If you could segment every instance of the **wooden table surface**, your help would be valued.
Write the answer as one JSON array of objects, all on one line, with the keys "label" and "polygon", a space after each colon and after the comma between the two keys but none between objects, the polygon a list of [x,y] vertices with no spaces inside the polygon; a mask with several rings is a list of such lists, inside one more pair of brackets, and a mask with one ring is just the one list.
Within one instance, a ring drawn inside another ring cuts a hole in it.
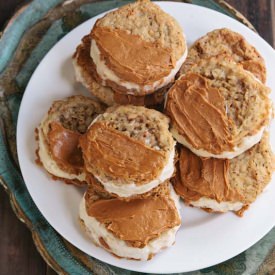
[{"label": "wooden table surface", "polygon": [[[29,274],[31,275],[52,274],[56,273],[48,267],[37,251],[32,240],[31,234],[24,224],[21,223],[16,217],[11,208],[8,197],[4,190],[0,186],[0,234],[1,238],[0,245],[0,275],[24,275]],[[228,0],[226,1],[238,10],[251,22],[262,37],[275,48],[275,0]],[[0,0],[0,30],[4,28],[5,23],[19,7],[28,2],[28,0]]]}]

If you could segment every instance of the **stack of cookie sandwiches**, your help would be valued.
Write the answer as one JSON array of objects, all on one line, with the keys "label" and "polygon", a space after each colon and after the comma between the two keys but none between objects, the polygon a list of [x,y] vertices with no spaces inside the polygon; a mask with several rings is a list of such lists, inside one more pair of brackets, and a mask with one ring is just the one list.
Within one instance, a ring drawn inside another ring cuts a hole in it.
[{"label": "stack of cookie sandwiches", "polygon": [[38,144],[37,155],[37,163],[43,166],[53,179],[80,186],[88,186],[80,206],[80,216],[81,224],[95,244],[100,246],[119,257],[140,260],[148,260],[161,250],[174,244],[176,233],[181,224],[179,200],[179,196],[175,193],[170,180],[175,175],[175,163],[176,159],[175,142],[169,130],[169,119],[163,114],[155,110],[139,106],[128,105],[106,108],[101,104],[89,98],[78,95],[54,102],[36,130]]},{"label": "stack of cookie sandwiches", "polygon": [[175,139],[182,145],[180,149],[177,175],[174,181],[175,190],[184,200],[187,204],[205,209],[209,211],[221,212],[234,211],[240,216],[257,197],[270,180],[274,166],[274,160],[270,146],[267,128],[271,120],[272,108],[269,96],[270,90],[264,84],[266,77],[266,73],[264,61],[256,49],[246,42],[242,36],[227,29],[218,29],[208,34],[197,41],[191,47],[186,62],[181,69],[179,78],[170,90],[166,101],[165,112],[171,119],[171,131]]},{"label": "stack of cookie sandwiches", "polygon": [[[178,23],[156,5],[147,0],[141,0],[108,13],[96,22],[90,33],[83,37],[73,56],[76,77],[90,92],[92,97],[74,96],[54,102],[36,130],[38,144],[37,161],[55,179],[86,188],[79,210],[80,224],[93,242],[118,257],[139,260],[148,260],[163,249],[172,245],[181,223],[180,206],[180,196],[189,205],[211,212],[234,212],[240,216],[259,195],[271,179],[275,161],[269,143],[268,126],[272,117],[272,106],[269,96],[270,90],[265,86],[266,72],[263,57],[239,34],[227,29],[214,30],[198,40],[190,47],[188,57],[185,38]],[[159,106],[164,101],[164,108]]]},{"label": "stack of cookie sandwiches", "polygon": [[76,79],[80,82],[97,98],[109,106],[117,104],[129,104],[147,106],[154,106],[163,102],[165,94],[174,80],[176,74],[179,70],[186,58],[187,54],[187,47],[183,32],[181,28],[175,19],[160,9],[160,7],[148,0],[141,0],[134,3],[126,5],[114,11],[107,14],[102,18],[97,21],[90,33],[82,38],[82,42],[77,48],[73,57]]},{"label": "stack of cookie sandwiches", "polygon": [[117,256],[139,260],[147,260],[164,248],[172,245],[175,240],[175,235],[181,223],[179,211],[179,198],[175,193],[169,181],[174,174],[175,142],[169,130],[169,118],[155,110],[139,106],[125,106],[111,107],[93,121],[86,134],[80,138],[80,145],[83,155],[87,182],[89,187],[80,206],[80,220],[86,231],[94,242]]}]

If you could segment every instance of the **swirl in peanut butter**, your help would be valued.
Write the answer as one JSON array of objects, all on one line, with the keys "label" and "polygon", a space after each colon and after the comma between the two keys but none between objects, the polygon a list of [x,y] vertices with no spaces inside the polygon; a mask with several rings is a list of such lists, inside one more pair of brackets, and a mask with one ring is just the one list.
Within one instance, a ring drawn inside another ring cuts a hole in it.
[{"label": "swirl in peanut butter", "polygon": [[53,121],[50,125],[50,129],[47,136],[50,150],[52,156],[55,161],[60,168],[72,173],[78,174],[78,173],[82,172],[83,166],[83,160],[81,151],[78,145],[80,134],[76,132],[66,129],[59,123]]},{"label": "swirl in peanut butter", "polygon": [[243,200],[243,197],[237,191],[232,189],[228,180],[229,167],[230,163],[229,160],[210,158],[201,158],[192,153],[191,151],[184,147],[182,147],[180,153],[180,159],[179,159],[177,175],[174,182],[174,186],[177,193],[184,198],[186,202],[199,200],[200,198],[205,197],[216,200],[218,202],[227,201],[231,201],[233,202]]},{"label": "swirl in peanut butter", "polygon": [[190,144],[196,149],[202,149],[211,152],[215,154],[219,154],[225,151],[233,151],[232,137],[230,132],[230,128],[232,124],[231,120],[227,117],[225,108],[224,99],[218,89],[210,87],[208,80],[198,74],[190,73],[178,79],[169,92],[166,107],[166,113],[170,116],[175,128],[187,141]]},{"label": "swirl in peanut butter", "polygon": [[164,153],[148,147],[143,143],[137,140],[135,140],[112,128],[103,122],[94,122],[84,136],[80,138],[80,143],[83,153],[86,167],[88,171],[99,171],[112,179],[122,179],[126,181],[131,181],[138,185],[147,183],[157,178],[163,169],[166,163],[166,158]]},{"label": "swirl in peanut butter", "polygon": [[123,80],[143,85],[148,85],[160,80],[169,74],[175,65],[175,61],[172,55],[171,49],[163,48],[159,43],[147,42],[143,40],[140,36],[127,33],[126,31],[104,27],[95,26],[92,31],[91,36],[96,42],[102,57],[109,68],[115,72],[115,74]]},{"label": "swirl in peanut butter", "polygon": [[137,199],[133,199],[129,201],[125,201],[117,199],[101,199],[97,201],[93,201],[88,195],[85,196],[86,202],[86,208],[88,215],[95,218],[101,223],[105,225],[106,229],[116,236],[119,239],[127,242],[132,246],[141,248],[147,245],[149,241],[160,236],[164,232],[176,226],[180,225],[180,218],[179,216],[173,200],[166,196],[159,196]]}]

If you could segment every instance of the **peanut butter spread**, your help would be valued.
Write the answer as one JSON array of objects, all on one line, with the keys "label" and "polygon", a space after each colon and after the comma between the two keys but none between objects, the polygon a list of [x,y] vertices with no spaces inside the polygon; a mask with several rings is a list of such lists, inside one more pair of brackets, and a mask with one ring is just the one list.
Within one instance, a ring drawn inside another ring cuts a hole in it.
[{"label": "peanut butter spread", "polygon": [[79,133],[66,129],[60,124],[56,122],[50,123],[50,130],[47,137],[48,137],[49,148],[53,158],[57,164],[59,166],[63,169],[69,172],[77,174],[81,172],[83,168],[83,160],[81,151],[78,147],[79,137],[81,136]]},{"label": "peanut butter spread", "polygon": [[219,90],[210,86],[207,79],[195,73],[190,73],[180,78],[169,91],[166,106],[166,111],[175,125],[175,129],[192,145],[195,149],[202,149],[217,154],[227,151],[232,151],[233,149],[232,139],[230,129],[232,123],[229,119],[226,114],[224,99]]},{"label": "peanut butter spread", "polygon": [[184,147],[181,148],[178,173],[174,183],[175,191],[187,201],[195,201],[203,197],[205,197],[216,200],[217,202],[228,201],[234,202],[244,200],[243,196],[230,186],[228,179],[229,165],[229,160],[225,160],[212,158],[201,158],[192,153],[191,151]]},{"label": "peanut butter spread", "polygon": [[166,196],[158,196],[139,199],[133,199],[129,201],[125,201],[117,199],[102,199],[95,201],[89,200],[89,196],[85,196],[86,200],[86,210],[89,216],[93,217],[101,223],[105,225],[105,228],[121,240],[126,241],[128,245],[141,248],[147,245],[149,241],[160,236],[164,232],[176,226],[180,225],[180,219],[173,200]]},{"label": "peanut butter spread", "polygon": [[[137,96],[128,94],[112,88],[106,86],[102,86],[103,81],[97,73],[95,65],[90,55],[91,39],[90,35],[86,35],[82,40],[82,44],[78,46],[74,54],[74,58],[81,69],[80,72],[85,80],[85,85],[91,93],[97,97],[106,104],[110,106],[115,104],[124,105],[130,104],[134,105],[145,106],[154,106],[159,104],[163,102],[165,94],[171,86],[169,85],[164,87],[158,90],[151,94]],[[123,90],[123,86],[120,86],[119,89]],[[110,81],[106,81],[106,84]],[[114,83],[111,84],[114,86]]]},{"label": "peanut butter spread", "polygon": [[102,174],[113,179],[122,179],[126,181],[135,182],[135,184],[144,184],[151,181],[159,176],[164,167],[166,158],[164,153],[153,149],[141,142],[125,135],[119,131],[114,129],[105,122],[95,122],[84,136],[80,138],[80,145],[82,149],[86,168],[88,171],[97,175]]},{"label": "peanut butter spread", "polygon": [[147,85],[160,80],[169,75],[175,64],[171,49],[163,48],[159,43],[155,43],[144,41],[140,36],[136,35],[130,34],[125,31],[117,29],[112,30],[106,27],[95,26],[91,33],[92,37],[95,41],[106,64],[118,77],[125,81],[131,82],[142,85]]}]

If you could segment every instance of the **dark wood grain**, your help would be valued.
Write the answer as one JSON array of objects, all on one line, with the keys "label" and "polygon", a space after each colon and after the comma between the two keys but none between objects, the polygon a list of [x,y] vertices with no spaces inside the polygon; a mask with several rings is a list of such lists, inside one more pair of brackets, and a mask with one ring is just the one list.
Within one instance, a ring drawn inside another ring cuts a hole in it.
[{"label": "dark wood grain", "polygon": [[51,267],[47,266],[46,273],[46,275],[56,275],[57,274]]},{"label": "dark wood grain", "polygon": [[[56,274],[51,268],[46,265],[34,246],[29,230],[15,216],[10,206],[8,197],[4,190],[0,186],[0,234],[1,238],[0,245],[0,275],[22,275],[29,274],[33,275],[40,274],[52,275]],[[227,2],[241,12],[255,27],[261,36],[269,43],[275,47],[275,0],[227,0]],[[0,30],[4,28],[5,23],[19,7],[30,1],[24,0],[0,0]]]},{"label": "dark wood grain", "polygon": [[275,48],[274,34],[275,36],[275,24],[274,20],[275,12],[275,0],[227,0],[228,3],[234,7],[246,17],[253,25],[262,37],[271,45]]},{"label": "dark wood grain", "polygon": [[0,190],[0,200],[1,204],[0,217],[1,224],[0,229],[0,234],[1,238],[0,245],[0,274],[3,275],[14,275],[12,274],[21,275],[30,274],[34,275],[38,275],[45,274],[47,268],[43,260],[36,250],[30,232],[25,225],[18,220],[11,208],[10,203],[8,197],[2,187]]},{"label": "dark wood grain", "polygon": [[29,0],[0,0],[0,30],[5,25],[9,18],[13,15],[15,11],[25,4],[29,2]]}]

